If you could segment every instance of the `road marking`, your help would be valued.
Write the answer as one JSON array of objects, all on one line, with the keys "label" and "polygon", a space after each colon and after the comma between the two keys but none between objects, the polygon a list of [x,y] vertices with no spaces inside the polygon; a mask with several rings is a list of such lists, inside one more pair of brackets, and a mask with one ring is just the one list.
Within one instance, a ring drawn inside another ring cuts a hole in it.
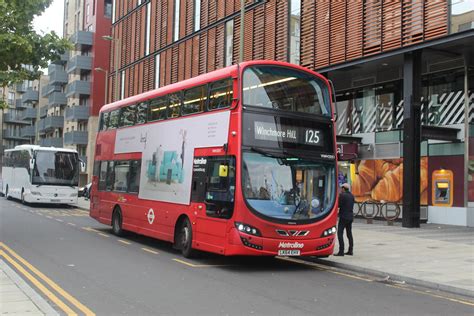
[{"label": "road marking", "polygon": [[95,232],[98,233],[102,233],[102,231],[94,229],[90,227],[80,227],[83,229],[87,231]]},{"label": "road marking", "polygon": [[142,247],[141,249],[147,252],[154,254],[160,254],[156,251],[152,250],[151,249]]},{"label": "road marking", "polygon": [[[49,278],[29,263],[10,248],[4,244],[5,243],[0,242],[0,246],[4,248],[7,251],[21,263],[46,283],[49,287],[53,289],[57,292],[72,304],[86,315],[91,316],[96,315],[91,310],[81,303]],[[76,315],[73,312],[72,315]]]},{"label": "road marking", "polygon": [[0,256],[7,260],[11,264],[24,276],[33,284],[45,295],[62,310],[69,315],[78,315],[62,301],[42,284],[12,258],[2,250],[0,250]]},{"label": "road marking", "polygon": [[59,222],[65,222],[63,220],[59,219],[54,219]]},{"label": "road marking", "polygon": [[118,242],[120,242],[124,244],[129,245],[132,243],[124,240],[118,239]]},{"label": "road marking", "polygon": [[219,265],[201,264],[195,264],[179,259],[174,258],[172,260],[182,264],[186,265],[190,267],[197,268],[217,267],[222,267],[231,266],[233,265]]},{"label": "road marking", "polygon": [[470,306],[474,306],[474,302],[472,301],[462,300],[440,295],[439,294],[435,294],[429,291],[423,291],[405,287],[403,286],[398,285],[386,284],[386,286],[411,292],[422,294],[433,297],[443,299],[462,304]]},{"label": "road marking", "polygon": [[106,234],[102,233],[98,233],[98,235],[109,238],[110,236]]},{"label": "road marking", "polygon": [[46,218],[53,219],[51,216],[47,215],[46,214]]},{"label": "road marking", "polygon": [[76,224],[70,222],[66,223],[71,226],[76,226]]}]

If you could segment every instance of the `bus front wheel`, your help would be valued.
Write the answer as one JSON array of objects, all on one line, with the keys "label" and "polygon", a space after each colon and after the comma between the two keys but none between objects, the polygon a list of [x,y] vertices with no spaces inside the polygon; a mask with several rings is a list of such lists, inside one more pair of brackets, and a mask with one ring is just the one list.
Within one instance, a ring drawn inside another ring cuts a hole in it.
[{"label": "bus front wheel", "polygon": [[117,236],[121,236],[123,235],[122,222],[122,217],[121,213],[120,208],[116,207],[113,212],[112,221],[112,227],[113,233]]},{"label": "bus front wheel", "polygon": [[181,250],[184,257],[189,258],[193,257],[196,253],[196,252],[192,247],[193,234],[192,229],[191,223],[187,217],[182,221],[181,226],[179,232],[178,241],[180,245]]}]

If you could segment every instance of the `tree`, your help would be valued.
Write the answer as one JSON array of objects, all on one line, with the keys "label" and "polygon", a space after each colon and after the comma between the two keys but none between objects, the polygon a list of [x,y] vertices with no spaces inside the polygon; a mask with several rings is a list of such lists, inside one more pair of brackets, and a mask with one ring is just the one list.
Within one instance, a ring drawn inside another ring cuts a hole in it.
[{"label": "tree", "polygon": [[36,15],[41,15],[47,7],[51,4],[53,0],[0,0],[0,85],[3,89],[3,93],[0,97],[0,109],[6,108],[7,104],[5,100],[5,91],[6,87],[24,80],[33,80],[38,79],[41,74],[41,69],[46,68],[51,60],[59,59],[60,55],[70,48],[70,43],[65,39],[60,38],[54,31],[46,34],[38,34],[33,30],[32,21]]}]

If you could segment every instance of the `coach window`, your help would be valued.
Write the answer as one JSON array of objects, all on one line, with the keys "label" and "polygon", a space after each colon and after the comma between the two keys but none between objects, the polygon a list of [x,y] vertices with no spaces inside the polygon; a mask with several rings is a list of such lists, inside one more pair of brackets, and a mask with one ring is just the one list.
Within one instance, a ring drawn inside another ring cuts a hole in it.
[{"label": "coach window", "polygon": [[114,178],[113,191],[126,192],[128,188],[128,175],[130,163],[129,161],[115,161],[114,170]]},{"label": "coach window", "polygon": [[107,170],[107,166],[108,162],[107,161],[104,161],[100,162],[99,176],[99,180],[98,189],[102,191],[107,189],[106,188]]},{"label": "coach window", "polygon": [[150,101],[148,109],[148,121],[154,121],[163,120],[167,118],[167,96],[161,96]]},{"label": "coach window", "polygon": [[174,93],[169,95],[168,117],[171,118],[175,118],[180,116],[182,103],[182,94],[183,93],[179,92],[178,93]]},{"label": "coach window", "polygon": [[147,113],[147,104],[148,103],[142,102],[138,104],[136,110],[136,124],[142,124],[146,123]]},{"label": "coach window", "polygon": [[224,79],[226,80],[221,80],[210,84],[209,99],[209,110],[214,110],[228,107],[232,106],[231,105],[233,95],[232,80],[230,79]]},{"label": "coach window", "polygon": [[130,162],[129,181],[129,187],[128,191],[131,193],[138,193],[139,191],[140,178],[141,166],[141,161],[139,160],[134,160]]},{"label": "coach window", "polygon": [[204,110],[207,99],[207,85],[192,88],[184,91],[183,106],[182,112],[184,116],[185,115],[201,112]]},{"label": "coach window", "polygon": [[109,161],[108,163],[106,179],[106,190],[108,191],[112,191],[113,188],[115,175],[114,174],[114,161]]},{"label": "coach window", "polygon": [[136,105],[132,105],[122,108],[120,115],[119,123],[119,127],[124,127],[131,126],[135,125],[136,121]]},{"label": "coach window", "polygon": [[120,116],[120,109],[118,109],[110,112],[109,119],[108,129],[114,129],[118,127],[119,120]]}]

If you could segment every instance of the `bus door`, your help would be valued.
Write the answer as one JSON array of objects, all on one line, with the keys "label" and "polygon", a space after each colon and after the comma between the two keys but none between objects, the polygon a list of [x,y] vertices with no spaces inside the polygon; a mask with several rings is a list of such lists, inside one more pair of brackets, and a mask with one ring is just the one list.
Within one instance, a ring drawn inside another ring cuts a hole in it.
[{"label": "bus door", "polygon": [[196,241],[210,247],[215,248],[216,251],[222,250],[223,240],[226,236],[226,232],[227,222],[232,216],[234,208],[235,184],[235,157],[229,156],[202,156],[194,158],[193,171],[192,191],[191,195],[192,207],[196,216]]}]

